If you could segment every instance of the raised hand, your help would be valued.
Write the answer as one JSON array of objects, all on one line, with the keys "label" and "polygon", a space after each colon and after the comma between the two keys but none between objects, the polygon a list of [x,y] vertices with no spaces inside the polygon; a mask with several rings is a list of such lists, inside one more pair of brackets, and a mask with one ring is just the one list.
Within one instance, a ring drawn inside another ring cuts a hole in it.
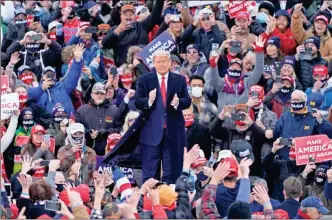
[{"label": "raised hand", "polygon": [[26,173],[32,169],[32,157],[31,157],[28,155],[22,155],[22,166],[21,173],[24,174],[28,174]]},{"label": "raised hand", "polygon": [[251,159],[243,158],[240,163],[240,167],[242,175],[242,178],[249,178],[250,168],[249,168],[253,162]]},{"label": "raised hand", "polygon": [[9,64],[13,65],[13,66],[17,64],[20,60],[19,56],[20,58],[20,53],[18,52],[16,52],[12,54],[11,57]]},{"label": "raised hand", "polygon": [[229,173],[230,163],[228,162],[221,162],[215,170],[211,178],[210,184],[218,185],[225,177],[227,177],[230,172]]},{"label": "raised hand", "polygon": [[144,195],[148,192],[148,189],[150,189],[156,186],[156,185],[159,181],[155,179],[151,178],[147,180],[142,186],[140,192],[143,196]]},{"label": "raised hand", "polygon": [[191,165],[196,159],[199,155],[199,146],[200,145],[196,144],[187,152],[185,152],[184,157],[184,166],[183,164],[184,169],[189,169]]},{"label": "raised hand", "polygon": [[85,51],[84,44],[77,44],[76,47],[73,52],[74,54],[74,56],[77,62],[80,62],[82,58],[84,51]]},{"label": "raised hand", "polygon": [[253,46],[252,47],[255,49],[257,48],[255,47],[264,47],[265,41],[267,40],[263,40],[263,38],[260,34],[259,37],[256,37],[256,43],[251,45]]},{"label": "raised hand", "polygon": [[231,116],[231,112],[233,111],[234,107],[235,106],[227,105],[229,106],[225,106],[218,116],[220,120],[224,120],[226,118],[230,118]]}]

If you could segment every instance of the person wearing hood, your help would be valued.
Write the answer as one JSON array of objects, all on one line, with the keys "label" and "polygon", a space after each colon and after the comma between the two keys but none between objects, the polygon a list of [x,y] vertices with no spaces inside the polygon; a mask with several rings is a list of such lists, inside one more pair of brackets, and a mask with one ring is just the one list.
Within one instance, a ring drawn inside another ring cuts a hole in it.
[{"label": "person wearing hood", "polygon": [[190,150],[194,145],[199,144],[200,148],[204,153],[206,159],[210,159],[212,149],[211,148],[211,136],[210,136],[208,127],[207,127],[202,124],[198,123],[198,122],[194,117],[193,109],[191,106],[190,108],[183,110],[183,114],[185,122],[186,131],[188,146],[188,150]]},{"label": "person wearing hood", "polygon": [[[66,180],[71,175],[75,175],[81,185],[82,184],[93,185],[93,177],[92,175],[96,168],[96,154],[94,150],[86,145],[85,134],[85,129],[82,123],[75,123],[70,125],[67,129],[68,140],[69,142],[68,144],[60,148],[57,154],[57,157],[60,161],[60,167],[59,169],[61,172],[62,170]],[[73,174],[68,172],[70,171],[70,167],[74,164],[76,160],[81,160],[81,167],[79,173]]]},{"label": "person wearing hood", "polygon": [[[303,87],[303,91],[304,91],[308,88],[313,87],[314,83],[314,80],[312,75],[313,71],[313,67],[317,65],[328,66],[328,61],[324,59],[319,51],[321,46],[321,42],[319,38],[314,36],[308,38],[304,41],[304,45],[301,45],[297,47],[297,52],[295,56],[296,61],[295,66],[295,71],[296,75],[299,80],[299,81]],[[304,51],[312,49],[311,50],[312,60],[304,59],[301,57],[301,53],[306,52]]]},{"label": "person wearing hood", "polygon": [[129,99],[133,97],[135,93],[134,90],[129,90],[121,106],[117,110],[117,107],[109,102],[106,98],[106,89],[103,83],[98,82],[94,84],[92,88],[91,99],[89,103],[82,106],[78,109],[75,115],[75,121],[83,124],[87,128],[86,133],[86,138],[88,146],[93,146],[97,154],[97,155],[101,156],[105,155],[105,149],[107,138],[109,133],[119,133],[125,117],[127,106]]},{"label": "person wearing hood", "polygon": [[283,112],[288,111],[290,110],[291,104],[291,95],[294,89],[294,79],[291,77],[287,76],[283,76],[282,79],[281,83],[274,83],[272,88],[266,95],[264,100],[264,104],[275,113],[276,113],[277,118],[280,118]]},{"label": "person wearing hood", "polygon": [[[225,32],[221,31],[216,23],[215,16],[211,9],[205,8],[200,11],[198,16],[195,20],[194,23],[188,26],[183,33],[181,37],[187,45],[191,43],[196,44],[201,52],[206,56],[204,57],[209,57],[212,48],[212,44],[215,43],[221,45],[224,40],[226,40],[226,36]],[[199,22],[201,27],[197,30],[195,29]]]},{"label": "person wearing hood", "polygon": [[295,54],[296,50],[297,43],[295,40],[294,35],[290,28],[291,22],[291,18],[289,14],[286,10],[280,10],[276,12],[275,17],[270,17],[267,21],[267,26],[266,31],[262,34],[261,35],[264,39],[268,39],[272,37],[279,37],[280,39],[280,48],[283,54],[287,55],[291,55]]},{"label": "person wearing hood", "polygon": [[55,138],[55,146],[54,155],[57,155],[59,148],[65,145],[65,140],[67,136],[66,129],[67,129],[68,121],[68,116],[65,111],[64,107],[59,103],[57,103],[54,107],[53,109],[52,116],[53,121],[50,126],[49,129],[46,130],[47,134],[51,135],[51,137]]},{"label": "person wearing hood", "polygon": [[308,96],[308,99],[311,99],[311,96],[313,96],[318,93],[319,94],[323,95],[323,102],[320,109],[324,110],[328,110],[332,105],[332,82],[329,76],[327,66],[317,65],[313,68],[313,77],[315,81],[313,88],[309,88],[305,91]]},{"label": "person wearing hood", "polygon": [[[25,65],[30,66],[31,70],[36,76],[38,81],[41,77],[42,72],[43,74],[43,69],[47,66],[58,66],[61,62],[61,53],[62,49],[61,45],[56,42],[49,39],[47,37],[44,33],[40,33],[42,39],[38,41],[35,41],[30,38],[38,33],[32,31],[27,32],[22,40],[15,42],[11,44],[7,51],[7,55],[12,54],[19,50],[20,54],[20,61],[15,65],[14,70],[17,70],[19,66]],[[45,49],[46,44],[48,48]]]},{"label": "person wearing hood", "polygon": [[75,112],[70,96],[70,95],[76,87],[80,76],[83,65],[83,54],[85,50],[83,44],[81,44],[76,46],[74,53],[75,58],[70,68],[68,75],[61,81],[57,83],[55,71],[52,67],[48,67],[44,70],[40,84],[38,87],[30,88],[28,91],[28,96],[37,100],[37,104],[45,108],[51,114],[56,103],[61,103],[63,106],[68,116],[69,115]]},{"label": "person wearing hood", "polygon": [[299,44],[303,44],[307,38],[315,36],[316,37],[318,37],[321,43],[321,47],[319,49],[320,52],[322,57],[328,61],[330,61],[332,57],[332,39],[330,31],[328,30],[329,20],[325,15],[321,15],[316,17],[315,20],[313,27],[308,30],[309,31],[304,30],[303,26],[302,25],[301,12],[302,4],[297,4],[294,9],[294,12],[292,18],[291,27],[294,34],[295,41]]},{"label": "person wearing hood", "polygon": [[[324,185],[327,179],[327,171],[329,168],[329,166],[324,164],[320,165],[319,166],[314,163],[311,163],[307,164],[304,170],[298,178],[302,181],[302,187],[303,191],[302,198],[306,198],[311,196],[315,196],[319,198],[322,202],[324,206],[328,208],[330,210],[332,210],[332,201],[324,196]],[[306,185],[307,179],[307,178],[310,173],[314,173],[314,180],[310,185]]]},{"label": "person wearing hood", "polygon": [[209,64],[207,62],[205,55],[201,52],[200,51],[199,46],[196,44],[191,44],[187,46],[186,51],[186,58],[181,67],[182,68],[188,68],[186,69],[190,70],[190,76],[195,75],[205,76],[206,70],[209,68]]},{"label": "person wearing hood", "polygon": [[10,23],[9,22],[7,29],[8,29],[7,33],[3,36],[3,40],[2,44],[1,51],[6,53],[7,50],[10,45],[14,42],[23,39],[25,34],[28,30],[27,23],[27,17],[26,10],[22,7],[16,7],[14,11],[14,21]]},{"label": "person wearing hood", "polygon": [[269,16],[273,16],[274,14],[275,9],[273,3],[270,1],[263,1],[263,2],[259,4],[258,10],[258,14],[256,15],[256,19],[253,21],[251,25],[252,33],[257,36],[261,34],[266,31],[267,21],[269,17]]}]

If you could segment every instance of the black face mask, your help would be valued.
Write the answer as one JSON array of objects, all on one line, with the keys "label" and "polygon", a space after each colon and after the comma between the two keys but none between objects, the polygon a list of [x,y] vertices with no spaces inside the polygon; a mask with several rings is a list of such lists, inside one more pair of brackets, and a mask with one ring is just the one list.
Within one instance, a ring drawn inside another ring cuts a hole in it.
[{"label": "black face mask", "polygon": [[196,175],[198,180],[202,181],[206,181],[204,180],[208,179],[208,176],[205,175],[203,171],[200,172]]},{"label": "black face mask", "polygon": [[291,107],[293,111],[299,111],[303,109],[304,109],[305,105],[305,104],[304,100],[303,102],[293,102],[291,103]]},{"label": "black face mask", "polygon": [[56,184],[56,191],[61,192],[62,192],[64,188],[64,184]]},{"label": "black face mask", "polygon": [[83,143],[83,137],[72,137],[73,141],[74,144],[78,145],[82,145]]},{"label": "black face mask", "polygon": [[101,6],[101,14],[104,16],[111,13],[111,8],[109,4],[107,3],[103,3]]},{"label": "black face mask", "polygon": [[75,16],[75,12],[71,12],[68,17],[68,19],[73,19]]},{"label": "black face mask", "polygon": [[240,70],[232,70],[228,69],[227,72],[228,76],[235,79],[239,79],[241,76],[242,71]]},{"label": "black face mask", "polygon": [[325,86],[328,80],[327,78],[323,80],[319,80],[324,84],[320,87],[323,88]]},{"label": "black face mask", "polygon": [[283,86],[280,90],[280,92],[286,95],[287,94],[291,92],[292,90],[292,88],[289,88],[285,86]]},{"label": "black face mask", "polygon": [[320,175],[315,175],[314,178],[315,183],[320,186],[323,186],[325,184],[326,178],[327,177],[318,176]]},{"label": "black face mask", "polygon": [[58,117],[54,117],[53,120],[55,123],[59,123],[63,120],[63,116],[56,116]]},{"label": "black face mask", "polygon": [[23,119],[22,122],[23,125],[27,127],[31,127],[35,124],[34,123],[33,119]]}]

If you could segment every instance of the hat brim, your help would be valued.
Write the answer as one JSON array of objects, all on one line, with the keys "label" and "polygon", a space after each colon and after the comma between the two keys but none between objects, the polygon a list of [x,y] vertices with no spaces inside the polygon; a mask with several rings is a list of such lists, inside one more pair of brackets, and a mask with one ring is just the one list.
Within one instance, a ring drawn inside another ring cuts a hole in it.
[{"label": "hat brim", "polygon": [[245,158],[250,159],[254,162],[255,158],[253,154],[253,152],[251,152],[250,155],[249,155],[245,157],[241,157],[235,156],[238,163],[240,164],[241,160]]},{"label": "hat brim", "polygon": [[134,15],[135,13],[135,11],[131,9],[124,9],[126,10],[122,10],[121,13],[126,13],[127,11],[131,11]]},{"label": "hat brim", "polygon": [[329,213],[329,210],[323,206],[322,206],[319,208],[316,209],[322,214],[325,215]]}]

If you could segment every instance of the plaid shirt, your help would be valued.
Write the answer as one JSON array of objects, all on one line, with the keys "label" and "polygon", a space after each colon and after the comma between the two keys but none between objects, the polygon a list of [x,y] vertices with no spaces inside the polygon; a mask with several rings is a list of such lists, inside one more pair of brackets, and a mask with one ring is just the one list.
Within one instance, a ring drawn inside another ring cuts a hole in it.
[{"label": "plaid shirt", "polygon": [[[209,101],[209,99],[204,96],[203,96],[199,103],[195,103],[193,99],[194,109],[195,118],[197,118],[200,124],[202,124],[208,127],[214,117],[218,114],[218,109],[216,105]],[[198,106],[199,104],[199,108]]]},{"label": "plaid shirt", "polygon": [[90,216],[90,219],[103,219],[103,214],[101,210],[92,209]]},{"label": "plaid shirt", "polygon": [[216,191],[217,187],[216,185],[208,184],[204,189],[202,193],[201,202],[201,209],[198,214],[200,216],[196,216],[199,218],[210,219],[216,219],[221,218],[221,217],[218,212],[215,202],[216,198]]}]

